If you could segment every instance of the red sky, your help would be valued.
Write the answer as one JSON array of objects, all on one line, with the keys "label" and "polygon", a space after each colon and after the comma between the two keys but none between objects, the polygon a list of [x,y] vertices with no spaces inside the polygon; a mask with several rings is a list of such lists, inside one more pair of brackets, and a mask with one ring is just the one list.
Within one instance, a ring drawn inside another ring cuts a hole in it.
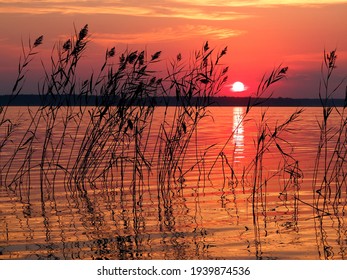
[{"label": "red sky", "polygon": [[[8,93],[12,87],[16,74],[21,48],[21,40],[27,42],[29,37],[33,40],[40,35],[44,35],[44,43],[40,48],[40,53],[30,70],[24,92],[36,93],[37,83],[43,76],[40,58],[46,64],[55,42],[67,40],[74,31],[74,24],[78,30],[88,23],[91,37],[90,47],[85,56],[85,71],[90,73],[96,66],[101,64],[106,49],[115,46],[117,51],[122,51],[127,47],[133,50],[146,48],[149,52],[162,51],[163,67],[166,61],[180,53],[187,57],[195,50],[200,48],[206,40],[218,49],[228,46],[228,54],[222,62],[230,67],[228,84],[238,81],[244,82],[248,89],[243,95],[247,95],[253,92],[264,73],[281,64],[289,67],[288,78],[276,87],[275,96],[316,98],[317,94],[324,48],[328,51],[336,48],[338,57],[335,76],[337,80],[347,76],[347,1],[324,0],[320,1],[308,0],[304,1],[242,0],[227,1],[207,0],[159,0],[137,1],[133,0],[67,1],[52,0],[40,1],[23,0],[25,1],[0,0],[0,93]],[[221,95],[234,95],[227,86]],[[339,97],[344,97],[344,90],[340,90]]]}]

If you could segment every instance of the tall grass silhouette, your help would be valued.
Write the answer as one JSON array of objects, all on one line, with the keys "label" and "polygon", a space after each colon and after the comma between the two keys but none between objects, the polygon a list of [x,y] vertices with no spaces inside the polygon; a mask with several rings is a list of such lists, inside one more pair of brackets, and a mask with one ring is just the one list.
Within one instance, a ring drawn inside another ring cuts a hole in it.
[{"label": "tall grass silhouette", "polygon": [[[168,62],[165,74],[154,71],[154,66],[161,61],[161,51],[150,54],[143,50],[117,52],[115,48],[108,49],[98,71],[79,83],[79,66],[90,40],[87,24],[66,41],[55,46],[48,66],[43,61],[44,79],[38,84],[41,106],[27,108],[28,120],[14,119],[9,116],[8,109],[23,89],[26,72],[44,39],[41,35],[26,49],[24,45],[18,67],[18,72],[8,104],[0,107],[0,185],[13,195],[18,197],[23,206],[23,213],[30,218],[39,199],[39,207],[46,231],[46,240],[50,239],[49,213],[59,214],[62,210],[56,197],[58,185],[63,185],[71,213],[82,205],[87,212],[82,221],[84,226],[94,232],[100,232],[109,214],[115,225],[119,221],[131,228],[134,236],[121,234],[114,240],[105,240],[102,235],[94,236],[99,258],[103,255],[104,250],[116,242],[120,258],[128,258],[130,249],[133,258],[140,256],[144,240],[145,227],[144,209],[145,197],[155,200],[156,209],[151,209],[158,220],[161,231],[174,232],[177,219],[174,213],[174,205],[184,188],[190,174],[194,171],[197,191],[217,177],[222,177],[221,200],[226,188],[233,193],[235,210],[239,200],[236,190],[240,188],[251,204],[252,222],[253,236],[254,257],[258,259],[266,258],[262,248],[263,238],[271,221],[268,215],[273,205],[267,201],[270,183],[281,178],[276,185],[279,200],[291,214],[285,225],[298,231],[299,207],[303,204],[312,208],[316,229],[318,250],[321,258],[333,258],[333,251],[324,232],[327,218],[338,225],[341,246],[340,255],[345,258],[343,242],[345,226],[343,216],[346,205],[346,120],[347,94],[344,108],[332,104],[334,94],[340,89],[342,82],[331,89],[331,77],[336,66],[336,52],[325,53],[322,68],[322,79],[319,92],[322,108],[322,121],[318,122],[320,133],[312,183],[313,201],[304,201],[300,195],[301,180],[306,175],[294,155],[295,147],[286,140],[286,135],[295,131],[295,124],[300,120],[303,110],[297,109],[283,121],[270,126],[268,119],[268,110],[263,103],[272,96],[271,87],[286,77],[288,68],[281,65],[262,78],[257,89],[225,142],[219,147],[215,157],[208,157],[216,147],[216,143],[202,149],[199,145],[199,128],[202,121],[213,118],[210,108],[213,104],[213,97],[219,93],[227,81],[228,68],[221,63],[228,49],[212,49],[207,42],[188,59],[179,54]],[[232,140],[239,127],[253,121],[258,130],[253,140],[255,155],[243,169],[242,175],[236,172],[226,151],[233,144]],[[98,211],[99,205],[92,199],[95,193],[105,198],[109,213]],[[266,170],[267,162],[275,155],[279,160],[277,170]],[[259,119],[250,119],[250,113],[256,107],[261,109]],[[207,234],[202,226],[195,233],[197,239]],[[331,117],[339,120],[338,126],[330,126]],[[114,207],[121,209],[119,217],[114,214]],[[177,106],[171,106],[173,96]],[[184,257],[183,253],[177,252],[177,257]],[[159,108],[158,100],[163,102]],[[198,211],[193,219],[197,220]]]},{"label": "tall grass silhouette", "polygon": [[[336,84],[331,81],[336,65],[337,57],[336,50],[329,52],[324,52],[324,57],[321,69],[321,79],[319,87],[319,98],[321,102],[322,116],[322,121],[317,121],[320,132],[320,138],[318,144],[315,164],[312,184],[313,194],[313,210],[316,217],[315,222],[316,227],[317,245],[320,256],[325,259],[332,259],[336,253],[345,256],[342,239],[341,238],[346,230],[346,226],[343,218],[345,211],[347,195],[346,170],[347,140],[347,116],[346,112],[347,104],[347,87],[346,87],[344,107],[336,107],[333,101],[334,96],[341,88],[345,80],[342,80]],[[337,224],[336,230],[338,234],[339,251],[334,250],[327,238],[326,227],[330,224]]]}]

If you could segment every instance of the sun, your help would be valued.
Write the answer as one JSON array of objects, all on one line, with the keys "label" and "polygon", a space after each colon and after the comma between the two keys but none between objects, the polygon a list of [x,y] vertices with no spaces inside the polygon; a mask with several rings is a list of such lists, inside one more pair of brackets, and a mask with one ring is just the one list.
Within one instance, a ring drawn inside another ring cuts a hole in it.
[{"label": "sun", "polygon": [[236,83],[235,81],[232,85],[231,90],[234,92],[242,92],[246,90],[246,88],[244,84],[242,82],[238,81]]}]

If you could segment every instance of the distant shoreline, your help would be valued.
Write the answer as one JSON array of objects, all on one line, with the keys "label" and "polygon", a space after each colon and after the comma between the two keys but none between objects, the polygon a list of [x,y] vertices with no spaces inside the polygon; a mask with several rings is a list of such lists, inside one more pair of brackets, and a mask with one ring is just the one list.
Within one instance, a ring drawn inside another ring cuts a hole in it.
[{"label": "distant shoreline", "polygon": [[[0,106],[37,106],[50,105],[55,106],[59,105],[64,106],[89,106],[102,105],[102,97],[93,96],[89,96],[87,101],[84,97],[79,97],[75,95],[67,96],[69,95],[54,97],[50,97],[44,96],[44,101],[40,95],[19,95],[11,100],[11,95],[0,95]],[[280,98],[272,98],[268,99],[264,98],[259,99],[262,106],[275,107],[318,107],[322,106],[320,99],[311,99],[305,98],[301,99],[287,98]],[[249,103],[249,97],[210,97],[211,106],[247,106]],[[138,99],[134,105],[149,105],[154,104],[157,106],[179,106],[183,104],[177,101],[175,96],[168,97],[153,97],[145,99]],[[332,106],[341,107],[346,106],[346,100],[342,99],[331,99],[327,105],[328,106]],[[114,106],[122,104],[119,98],[115,98],[108,104]],[[197,98],[192,98],[192,104],[195,104],[200,100]],[[254,103],[254,98],[251,99]]]}]

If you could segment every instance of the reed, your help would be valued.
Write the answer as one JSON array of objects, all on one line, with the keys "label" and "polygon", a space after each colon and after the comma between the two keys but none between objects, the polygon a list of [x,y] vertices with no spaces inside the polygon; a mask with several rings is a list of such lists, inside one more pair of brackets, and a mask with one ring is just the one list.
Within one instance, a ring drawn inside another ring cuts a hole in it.
[{"label": "reed", "polygon": [[[270,210],[267,200],[269,193],[268,186],[271,180],[273,180],[277,177],[281,176],[284,184],[283,189],[280,183],[278,191],[279,195],[287,195],[290,190],[295,194],[299,192],[300,187],[299,178],[302,177],[302,172],[298,166],[298,162],[292,155],[293,149],[283,136],[290,131],[300,116],[302,110],[297,110],[286,120],[282,123],[277,125],[273,128],[269,127],[266,117],[267,109],[262,113],[258,127],[258,134],[254,141],[255,151],[255,156],[250,165],[246,168],[244,177],[248,178],[251,189],[251,200],[256,252],[256,258],[262,259],[261,240],[261,230],[265,231],[266,237],[266,225],[268,221],[267,215]],[[268,158],[274,156],[280,158],[277,169],[273,171],[266,169]],[[292,199],[283,201],[296,201]],[[261,218],[263,219],[261,224]]]},{"label": "reed", "polygon": [[[263,256],[262,247],[262,238],[267,236],[268,211],[272,211],[269,207],[273,208],[273,206],[267,202],[267,198],[272,190],[268,190],[268,184],[277,178],[281,177],[278,190],[279,197],[286,196],[285,203],[291,201],[295,204],[291,207],[294,211],[298,211],[293,196],[299,192],[300,188],[300,180],[302,173],[298,162],[293,155],[294,147],[286,139],[286,134],[295,132],[295,123],[298,121],[303,110],[297,109],[285,120],[281,123],[276,122],[274,127],[270,127],[267,113],[269,108],[263,108],[261,97],[271,98],[272,93],[266,95],[272,85],[285,77],[288,68],[279,66],[272,71],[268,76],[264,75],[259,85],[256,93],[254,99],[249,101],[244,117],[244,120],[253,106],[261,106],[261,114],[258,120],[252,120],[257,128],[257,135],[253,141],[255,154],[249,165],[244,170],[241,181],[243,190],[250,190],[250,198],[252,210],[254,238],[255,255],[257,259],[262,259],[267,257]],[[278,167],[274,170],[269,170],[265,167],[271,162],[272,157],[279,158]],[[288,193],[291,193],[292,197],[288,200]]]},{"label": "reed", "polygon": [[[207,115],[207,107],[211,104],[210,97],[218,93],[226,79],[227,68],[218,70],[220,59],[226,54],[226,47],[213,58],[214,50],[206,43],[200,51],[196,52],[190,62],[183,63],[180,55],[172,62],[166,76],[159,78],[156,72],[151,69],[152,65],[160,61],[161,51],[154,53],[148,60],[146,51],[126,51],[120,54],[118,63],[114,63],[115,48],[106,51],[105,58],[97,75],[93,74],[81,83],[78,82],[78,65],[89,43],[88,24],[63,43],[59,43],[54,47],[49,65],[42,63],[45,80],[38,86],[42,105],[37,108],[27,108],[30,119],[27,127],[22,127],[17,140],[12,143],[16,126],[20,126],[7,119],[7,106],[1,109],[2,127],[8,126],[1,148],[14,147],[11,154],[5,157],[6,161],[1,163],[1,184],[29,200],[23,203],[30,205],[31,188],[38,183],[41,203],[41,215],[46,218],[49,205],[53,204],[55,209],[59,208],[55,202],[55,186],[62,180],[75,208],[82,202],[93,216],[95,207],[89,197],[89,192],[100,188],[125,190],[129,189],[132,196],[134,213],[141,212],[142,197],[150,177],[156,174],[159,187],[164,203],[164,209],[159,205],[158,212],[169,209],[167,195],[174,181],[184,182],[184,175],[200,163],[184,164],[185,156],[193,138],[197,141],[197,129],[199,121]],[[169,96],[174,92],[177,101],[183,106],[176,106],[172,123],[168,121],[167,114],[169,109],[167,103],[158,135],[153,138],[152,131],[156,96]],[[29,49],[28,54],[23,48],[24,60],[20,66],[11,101],[19,94],[23,87],[25,70],[32,58],[36,54],[33,50],[43,42],[40,36]],[[96,96],[96,106],[89,107],[84,105],[91,101]],[[152,139],[157,142],[155,149],[147,149]],[[154,162],[157,170],[152,169]],[[18,168],[17,162],[23,162]]]},{"label": "reed", "polygon": [[[90,40],[87,24],[64,42],[55,45],[49,64],[42,63],[44,80],[38,85],[42,106],[26,108],[29,120],[22,123],[20,117],[15,120],[8,117],[8,108],[23,89],[27,70],[43,40],[42,35],[25,49],[24,44],[16,78],[9,103],[0,108],[0,184],[21,200],[26,217],[33,213],[33,193],[39,194],[39,206],[46,230],[46,240],[50,238],[49,215],[54,212],[58,216],[61,208],[55,196],[57,188],[63,186],[70,209],[86,209],[82,224],[92,232],[100,232],[110,215],[114,223],[124,223],[134,236],[135,242],[121,230],[116,240],[119,251],[125,251],[118,258],[127,258],[128,247],[133,247],[136,258],[140,256],[145,229],[144,196],[156,201],[155,213],[161,232],[174,232],[177,219],[174,213],[175,200],[183,195],[191,171],[197,176],[194,189],[197,199],[208,183],[213,184],[214,176],[221,177],[220,197],[223,208],[228,191],[232,194],[236,220],[239,220],[238,207],[240,188],[251,204],[252,224],[244,227],[253,229],[253,245],[256,259],[268,258],[261,247],[267,234],[267,224],[271,221],[268,215],[278,205],[268,201],[269,192],[278,191],[279,204],[287,209],[288,217],[281,217],[288,228],[298,231],[300,202],[312,208],[316,226],[317,245],[322,258],[332,258],[334,252],[326,237],[327,218],[338,224],[339,242],[343,243],[343,232],[345,228],[342,217],[346,206],[346,117],[347,97],[343,108],[334,106],[332,99],[343,83],[332,86],[331,81],[336,61],[336,52],[325,53],[319,95],[322,106],[322,120],[318,123],[321,135],[318,144],[312,184],[313,202],[303,201],[300,195],[301,183],[304,173],[294,155],[295,147],[285,139],[287,134],[295,132],[295,123],[299,121],[303,110],[297,109],[281,122],[276,122],[274,126],[269,126],[268,111],[263,102],[272,96],[271,87],[286,77],[288,68],[280,65],[262,78],[257,89],[227,139],[217,151],[215,144],[203,149],[199,146],[201,122],[209,118],[213,121],[209,108],[213,104],[211,98],[219,92],[227,80],[228,69],[221,62],[228,49],[212,49],[207,42],[187,60],[180,55],[167,62],[166,73],[154,71],[154,66],[162,60],[160,51],[150,54],[143,50],[126,50],[119,54],[115,48],[108,49],[97,73],[93,73],[83,81],[79,81],[79,66]],[[232,141],[240,126],[251,123],[257,127],[257,134],[254,139],[254,157],[243,168],[242,174],[236,172],[226,150],[235,145]],[[111,244],[100,235],[93,236],[99,256]],[[96,193],[105,198],[109,213],[99,212],[99,205],[93,198]],[[275,155],[279,160],[277,170],[267,170],[267,163]],[[206,237],[206,231],[202,225],[194,232],[196,240]],[[251,119],[249,114],[256,106],[261,108],[259,119]],[[197,209],[193,218],[197,225],[200,213]],[[158,108],[157,97],[164,101],[164,107]],[[178,106],[169,107],[173,96]],[[192,158],[187,156],[192,149],[196,155]],[[269,190],[270,182],[279,188]],[[119,209],[119,216],[115,215],[115,209]],[[215,152],[215,156],[211,161],[211,154]]]},{"label": "reed", "polygon": [[[343,220],[347,201],[346,168],[347,144],[346,140],[347,122],[347,116],[346,112],[347,104],[347,89],[346,87],[344,107],[336,107],[333,101],[334,97],[341,89],[344,79],[335,84],[332,80],[336,66],[337,57],[336,50],[329,52],[324,51],[324,57],[321,69],[321,79],[319,87],[319,96],[321,103],[322,114],[321,120],[317,120],[320,132],[320,138],[318,143],[312,183],[313,199],[312,207],[315,218],[315,224],[317,240],[317,247],[321,258],[328,259],[333,258],[336,253],[327,238],[326,229],[330,227],[331,223],[339,226],[335,229],[341,237],[346,229]],[[343,248],[340,248],[339,254],[345,255]],[[338,243],[341,244],[341,239]]]},{"label": "reed", "polygon": [[[10,97],[7,104],[3,106],[0,106],[0,127],[1,131],[0,146],[0,156],[7,148],[7,146],[12,146],[14,134],[20,129],[20,120],[16,120],[9,118],[7,113],[9,107],[21,91],[25,83],[25,76],[28,70],[28,68],[37,53],[37,47],[43,43],[43,36],[39,36],[32,44],[30,38],[27,51],[22,40],[22,54],[19,59],[17,76],[12,89]],[[5,157],[5,160],[0,159],[0,185],[6,185],[12,189],[10,191],[14,191],[11,187],[15,181],[22,182],[22,177],[30,172],[31,167],[30,164],[30,160],[32,153],[32,149],[30,149],[30,143],[34,138],[33,132],[29,129],[23,138],[18,143],[14,142],[15,147],[13,151],[12,155]],[[24,160],[19,170],[11,170],[13,162],[17,154],[24,154]],[[13,180],[8,184],[6,184],[7,178],[11,171],[13,174]],[[20,195],[22,197],[21,192]]]},{"label": "reed", "polygon": [[[341,192],[345,190],[345,176],[344,164],[346,156],[346,124],[347,91],[346,89],[345,105],[342,107],[336,107],[332,101],[334,96],[341,86],[344,81],[334,85],[331,84],[331,80],[336,64],[337,55],[335,50],[328,53],[324,52],[324,62],[321,69],[322,75],[319,90],[319,96],[322,107],[322,121],[317,121],[320,131],[320,137],[317,149],[313,187],[316,194],[316,203],[317,209],[322,200],[322,211],[326,213],[325,208],[328,204],[332,205],[336,205],[340,204]],[[319,177],[323,178],[321,182],[317,181]],[[337,125],[332,122],[338,120]]]},{"label": "reed", "polygon": [[[159,182],[163,182],[171,177],[182,180],[184,176],[183,166],[187,150],[193,137],[195,138],[195,147],[197,152],[198,126],[200,121],[208,116],[208,107],[212,104],[210,99],[218,93],[227,80],[227,69],[226,67],[221,70],[218,69],[220,59],[226,54],[227,49],[225,48],[214,57],[213,56],[214,49],[211,49],[206,41],[201,51],[195,53],[191,63],[184,66],[180,53],[176,60],[171,62],[171,66],[168,70],[168,75],[163,82],[169,82],[168,89],[163,88],[163,92],[164,96],[175,96],[177,103],[181,106],[176,106],[174,110],[174,116],[171,123],[168,123],[165,117],[160,129],[158,140],[164,141],[158,145],[158,163],[164,163],[159,168]],[[199,157],[196,151],[197,163],[192,166],[188,166],[188,171],[195,167],[199,168]],[[168,105],[167,103],[164,116],[167,116]]]}]

